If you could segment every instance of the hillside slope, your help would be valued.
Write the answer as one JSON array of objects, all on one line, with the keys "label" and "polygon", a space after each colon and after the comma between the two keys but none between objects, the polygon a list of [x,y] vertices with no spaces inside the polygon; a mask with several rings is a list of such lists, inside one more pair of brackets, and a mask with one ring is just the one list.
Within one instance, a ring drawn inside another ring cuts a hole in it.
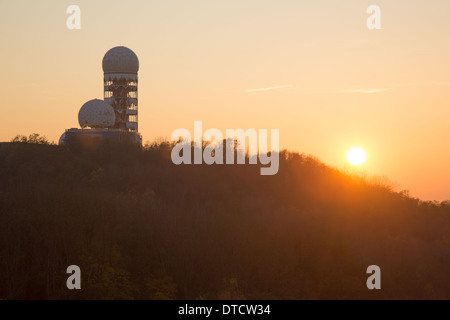
[{"label": "hillside slope", "polygon": [[[274,176],[260,176],[258,166],[174,166],[170,160],[171,146],[164,142],[139,150],[121,146],[107,147],[94,151],[24,143],[14,143],[0,147],[0,298],[11,299],[59,298],[64,299],[355,299],[450,299],[450,204],[426,203],[356,177],[350,177],[307,156],[283,151],[280,156],[280,172]],[[69,291],[66,287],[66,270],[69,265],[79,265],[82,271],[82,291]],[[380,265],[382,272],[382,290],[370,291],[366,288],[367,266]]]}]

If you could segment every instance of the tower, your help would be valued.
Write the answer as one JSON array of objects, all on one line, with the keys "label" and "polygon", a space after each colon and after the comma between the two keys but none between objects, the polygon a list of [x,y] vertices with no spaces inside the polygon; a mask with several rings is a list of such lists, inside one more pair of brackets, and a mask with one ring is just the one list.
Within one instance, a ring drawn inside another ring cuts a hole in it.
[{"label": "tower", "polygon": [[128,48],[120,46],[111,49],[106,53],[103,59],[104,83],[104,100],[114,109],[115,115],[115,123],[114,128],[138,133],[138,78],[139,62],[138,58],[134,52]]},{"label": "tower", "polygon": [[82,106],[78,115],[80,129],[75,128],[67,129],[60,139],[59,144],[63,145],[75,143],[84,146],[91,147],[95,147],[104,142],[113,143],[123,143],[142,146],[142,137],[138,132],[138,78],[139,62],[135,52],[125,47],[121,46],[110,49],[105,55],[103,59],[104,83],[104,101],[96,99],[89,101]]}]

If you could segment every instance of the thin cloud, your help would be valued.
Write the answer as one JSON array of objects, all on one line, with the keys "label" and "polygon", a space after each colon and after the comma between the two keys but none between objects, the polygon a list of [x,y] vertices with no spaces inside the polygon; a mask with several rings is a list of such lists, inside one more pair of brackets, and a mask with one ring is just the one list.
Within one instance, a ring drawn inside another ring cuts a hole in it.
[{"label": "thin cloud", "polygon": [[337,92],[342,93],[352,93],[369,94],[373,94],[385,92],[390,90],[390,88],[375,88],[373,89],[349,89],[337,90]]},{"label": "thin cloud", "polygon": [[292,85],[285,85],[281,86],[278,86],[265,88],[251,89],[246,90],[246,92],[258,92],[274,90],[279,89],[290,88],[295,87]]}]

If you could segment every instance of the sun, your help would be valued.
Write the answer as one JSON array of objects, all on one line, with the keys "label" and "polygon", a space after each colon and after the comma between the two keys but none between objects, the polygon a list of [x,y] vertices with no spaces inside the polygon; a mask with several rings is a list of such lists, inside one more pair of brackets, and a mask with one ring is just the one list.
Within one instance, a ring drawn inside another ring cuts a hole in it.
[{"label": "sun", "polygon": [[354,166],[360,166],[364,164],[367,160],[367,154],[363,148],[359,147],[351,147],[347,152],[346,156],[348,163]]}]

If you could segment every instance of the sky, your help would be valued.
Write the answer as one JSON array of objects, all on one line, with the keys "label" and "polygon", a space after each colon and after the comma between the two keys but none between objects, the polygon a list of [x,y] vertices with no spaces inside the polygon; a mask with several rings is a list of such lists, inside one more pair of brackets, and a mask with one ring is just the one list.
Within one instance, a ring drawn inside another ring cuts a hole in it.
[{"label": "sky", "polygon": [[[170,137],[174,129],[185,128],[193,132],[194,120],[203,120],[203,129],[280,129],[280,147],[312,155],[331,166],[344,169],[346,150],[355,145],[364,147],[369,159],[362,169],[368,174],[388,177],[401,190],[409,190],[411,195],[426,200],[450,200],[450,18],[450,1],[444,0],[343,0],[216,0],[42,1],[0,1],[0,96],[0,141],[8,141],[18,134],[40,133],[57,142],[65,129],[78,127],[78,111],[86,101],[103,97],[102,57],[111,48],[122,44],[130,48],[139,56],[139,129],[145,141]],[[381,9],[381,30],[369,30],[366,25],[368,5],[378,5]],[[69,30],[66,25],[68,6],[74,4],[81,8],[81,30]]]}]

